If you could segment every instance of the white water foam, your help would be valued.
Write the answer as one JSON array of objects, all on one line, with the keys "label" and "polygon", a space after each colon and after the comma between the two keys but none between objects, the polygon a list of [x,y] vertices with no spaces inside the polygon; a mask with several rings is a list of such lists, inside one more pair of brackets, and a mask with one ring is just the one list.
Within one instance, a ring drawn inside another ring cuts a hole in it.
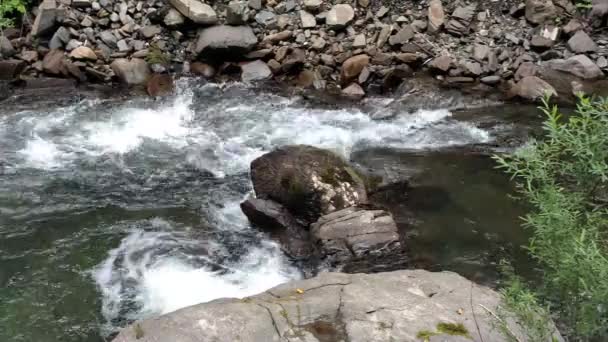
[{"label": "white water foam", "polygon": [[53,142],[46,140],[36,134],[29,140],[28,140],[25,147],[17,152],[17,154],[23,157],[26,161],[26,165],[29,167],[43,169],[53,169],[61,166],[61,162],[60,160],[62,153]]},{"label": "white water foam", "polygon": [[207,240],[203,241],[195,239],[186,234],[175,231],[171,222],[157,218],[144,223],[155,231],[136,229],[123,239],[120,246],[110,252],[108,258],[94,270],[93,276],[102,294],[102,312],[108,323],[103,332],[108,334],[120,328],[115,322],[123,318],[130,320],[152,317],[177,310],[181,308],[219,298],[240,298],[259,293],[284,282],[299,278],[300,274],[296,269],[288,266],[278,246],[274,243],[264,240],[260,246],[251,247],[244,257],[235,265],[229,264],[218,265],[216,260],[227,253],[219,243]]}]

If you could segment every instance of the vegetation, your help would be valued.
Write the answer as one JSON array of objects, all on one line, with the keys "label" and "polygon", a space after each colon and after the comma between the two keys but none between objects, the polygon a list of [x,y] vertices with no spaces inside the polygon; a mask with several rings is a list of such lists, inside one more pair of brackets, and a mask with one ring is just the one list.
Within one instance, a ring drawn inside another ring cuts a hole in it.
[{"label": "vegetation", "polygon": [[14,25],[14,19],[19,15],[23,15],[26,11],[26,5],[25,0],[0,0],[0,30],[4,28],[11,27]]},{"label": "vegetation", "polygon": [[468,331],[463,324],[459,323],[449,323],[441,322],[437,324],[436,331],[422,330],[417,333],[417,338],[422,340],[423,342],[427,342],[434,336],[439,335],[443,335],[460,336],[465,337],[471,339]]},{"label": "vegetation", "polygon": [[148,52],[145,58],[146,62],[150,64],[158,64],[166,66],[170,64],[170,59],[169,55],[164,52],[155,44],[151,44],[148,50]]},{"label": "vegetation", "polygon": [[547,117],[544,125],[545,137],[542,141],[535,141],[510,156],[495,157],[501,168],[513,177],[523,200],[531,204],[532,210],[524,219],[524,226],[531,230],[532,236],[528,248],[529,252],[538,262],[542,271],[542,285],[531,292],[520,279],[513,278],[503,292],[506,296],[505,307],[518,316],[520,322],[525,322],[529,341],[547,341],[547,331],[541,330],[542,323],[548,321],[549,312],[556,314],[561,331],[573,340],[584,341],[608,341],[608,123],[608,99],[594,100],[580,96],[575,114],[566,118],[545,99],[542,110]]}]

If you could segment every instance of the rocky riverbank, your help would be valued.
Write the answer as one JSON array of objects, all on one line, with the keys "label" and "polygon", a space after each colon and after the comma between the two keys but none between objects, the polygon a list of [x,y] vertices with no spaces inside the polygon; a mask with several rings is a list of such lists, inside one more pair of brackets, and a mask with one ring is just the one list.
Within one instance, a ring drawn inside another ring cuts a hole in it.
[{"label": "rocky riverbank", "polygon": [[429,73],[443,85],[459,88],[467,87],[489,92],[496,87],[507,97],[515,96],[534,100],[546,91],[567,99],[579,91],[602,94],[608,88],[603,80],[608,69],[608,38],[606,26],[608,3],[604,0],[594,0],[587,10],[567,0],[488,1],[380,1],[360,0],[349,2],[315,0],[217,1],[208,4],[194,0],[149,1],[79,0],[45,0],[31,13],[25,15],[20,29],[5,29],[0,39],[0,80],[25,80],[49,76],[98,83],[120,82],[129,85],[144,85],[152,96],[171,91],[173,77],[184,74],[219,80],[239,79],[247,83],[271,79],[291,85],[359,98],[367,94],[392,91],[406,79]]}]

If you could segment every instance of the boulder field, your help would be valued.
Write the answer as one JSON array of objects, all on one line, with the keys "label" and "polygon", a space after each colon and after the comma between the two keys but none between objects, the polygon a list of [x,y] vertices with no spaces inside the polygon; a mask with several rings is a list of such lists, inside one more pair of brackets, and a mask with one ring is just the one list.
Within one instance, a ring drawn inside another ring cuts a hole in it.
[{"label": "boulder field", "polygon": [[197,0],[145,1],[123,0],[45,0],[25,16],[17,29],[7,28],[0,37],[0,80],[26,79],[40,77],[61,77],[96,83],[120,82],[130,85],[142,85],[159,80],[151,74],[192,75],[221,81],[240,77],[245,83],[273,79],[303,88],[312,88],[357,99],[369,93],[387,92],[399,86],[402,80],[423,73],[432,75],[443,85],[459,88],[470,87],[482,90],[496,89],[509,96],[535,100],[546,91],[553,91],[558,97],[571,98],[578,91],[605,94],[608,87],[603,80],[608,67],[607,0],[593,0],[587,8],[577,8],[571,0],[474,1],[408,0],[403,1],[249,0],[220,0],[208,3]]}]

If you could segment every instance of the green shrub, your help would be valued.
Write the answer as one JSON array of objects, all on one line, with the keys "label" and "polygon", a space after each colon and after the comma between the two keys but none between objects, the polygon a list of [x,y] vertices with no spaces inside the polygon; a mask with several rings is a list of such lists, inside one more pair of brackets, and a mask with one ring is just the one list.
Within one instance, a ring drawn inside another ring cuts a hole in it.
[{"label": "green shrub", "polygon": [[[532,231],[532,237],[527,248],[542,268],[542,287],[537,289],[539,304],[546,305],[557,315],[562,331],[576,340],[587,341],[608,341],[608,119],[608,101],[604,99],[596,100],[580,97],[575,114],[567,118],[563,117],[556,106],[550,106],[546,98],[542,109],[548,119],[544,122],[545,138],[541,141],[534,141],[514,154],[495,158],[501,168],[511,175],[516,182],[523,199],[531,204],[532,210],[524,219],[524,226]],[[527,290],[519,283],[518,288],[511,285],[506,293],[513,298]]]},{"label": "green shrub", "polygon": [[0,0],[0,29],[13,26],[15,17],[26,12],[26,4],[24,0]]}]

